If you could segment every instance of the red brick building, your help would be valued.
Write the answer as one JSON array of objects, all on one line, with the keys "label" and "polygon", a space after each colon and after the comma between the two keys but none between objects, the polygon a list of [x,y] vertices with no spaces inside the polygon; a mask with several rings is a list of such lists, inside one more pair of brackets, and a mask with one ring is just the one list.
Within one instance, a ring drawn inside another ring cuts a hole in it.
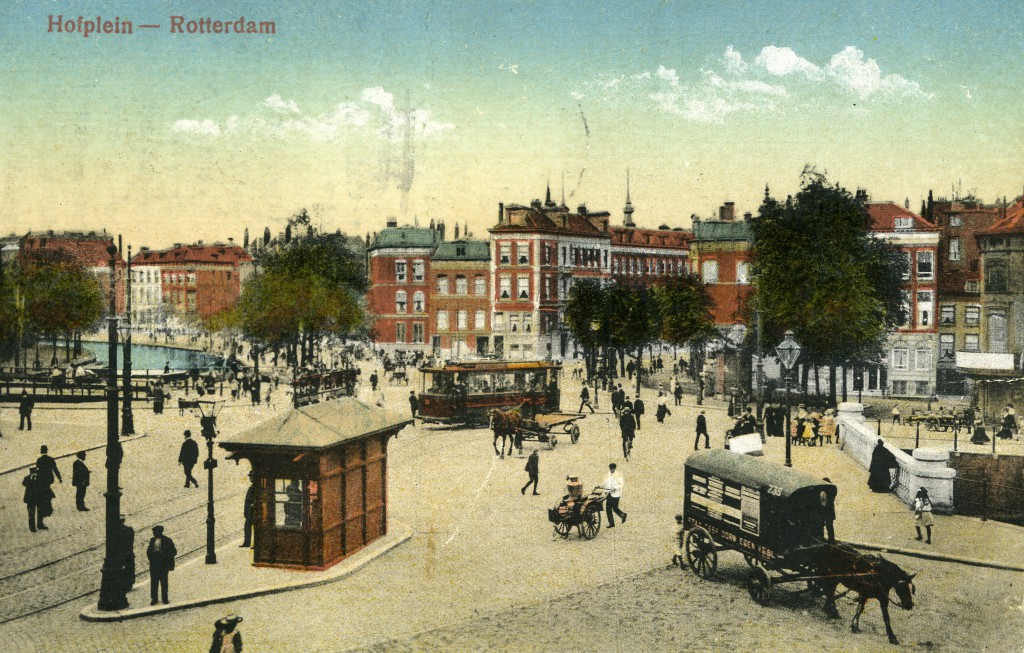
[{"label": "red brick building", "polygon": [[[240,298],[242,284],[251,272],[253,258],[238,245],[217,243],[208,245],[200,243],[190,245],[177,244],[166,250],[143,250],[132,259],[133,273],[137,279],[145,277],[153,267],[159,269],[160,301],[164,311],[175,315],[194,314],[205,319],[234,307]],[[144,309],[133,304],[133,313]]]},{"label": "red brick building", "polygon": [[[51,230],[44,232],[31,232],[20,239],[19,256],[29,257],[34,253],[57,252],[67,255],[94,275],[98,281],[104,297],[104,306],[109,305],[110,273],[108,246],[115,245],[113,236],[102,232],[56,232]],[[124,311],[125,299],[125,262],[120,251],[115,256],[115,301],[118,313]]]},{"label": "red brick building", "polygon": [[458,239],[439,243],[429,258],[430,289],[428,300],[432,323],[430,339],[432,353],[436,356],[458,360],[470,356],[484,356],[490,352],[491,319],[490,270],[490,250],[488,241]]},{"label": "red brick building", "polygon": [[750,255],[752,240],[750,225],[751,214],[745,214],[743,220],[736,220],[734,203],[726,202],[719,210],[719,220],[705,220],[693,219],[693,233],[690,255],[693,260],[693,271],[701,276],[707,292],[713,303],[712,316],[716,325],[724,328],[747,321],[746,306],[754,291],[750,275]]},{"label": "red brick building", "polygon": [[430,274],[431,254],[444,238],[444,225],[431,223],[429,227],[399,226],[394,218],[388,220],[386,228],[373,236],[367,247],[367,269],[370,281],[370,289],[367,295],[367,309],[372,317],[372,333],[378,349],[393,354],[397,352],[429,352],[433,335],[432,322],[436,322],[436,316],[431,316],[431,278]]}]

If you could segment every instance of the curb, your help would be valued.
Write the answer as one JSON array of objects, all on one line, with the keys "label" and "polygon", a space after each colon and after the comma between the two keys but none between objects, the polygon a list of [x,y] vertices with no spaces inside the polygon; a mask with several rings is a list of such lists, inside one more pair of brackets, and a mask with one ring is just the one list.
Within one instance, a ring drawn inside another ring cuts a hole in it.
[{"label": "curb", "polygon": [[[103,444],[76,450],[72,452],[51,456],[56,460],[73,457],[80,451],[88,452],[106,448],[106,441]],[[2,470],[0,470],[0,477],[9,474],[19,471],[27,469],[36,463],[34,461],[30,463]],[[124,443],[140,439],[148,436],[148,432],[136,435],[125,437],[119,437],[119,442]]]},{"label": "curb", "polygon": [[858,548],[930,560],[956,563],[971,566],[982,567],[1000,570],[1019,572],[1024,572],[1024,566],[1010,564],[939,553],[934,553],[912,549],[851,541],[846,541],[852,546]]},{"label": "curb", "polygon": [[[116,622],[170,612],[291,591],[298,589],[311,588],[335,582],[353,573],[384,554],[411,539],[413,532],[409,526],[395,521],[392,525],[398,532],[374,543],[333,567],[322,577],[311,580],[301,580],[250,590],[195,599],[173,604],[152,606],[108,612],[99,610],[96,604],[90,604],[79,613],[80,620],[91,622]],[[202,562],[204,558],[200,556],[181,566],[186,567]],[[238,539],[220,548],[224,550],[237,546]]]}]

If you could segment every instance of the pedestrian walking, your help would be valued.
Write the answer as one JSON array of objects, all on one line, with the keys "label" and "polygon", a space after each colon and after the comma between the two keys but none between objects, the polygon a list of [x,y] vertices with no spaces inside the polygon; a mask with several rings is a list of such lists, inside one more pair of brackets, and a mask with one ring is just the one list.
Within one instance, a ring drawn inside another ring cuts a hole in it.
[{"label": "pedestrian walking", "polygon": [[683,394],[682,384],[677,384],[674,391],[675,406],[681,406],[681,401]]},{"label": "pedestrian walking", "polygon": [[230,614],[215,622],[215,629],[209,653],[242,653],[243,647],[241,634],[236,625],[243,621],[243,618],[234,614]]},{"label": "pedestrian walking", "polygon": [[147,550],[147,556],[150,567],[151,605],[157,605],[158,597],[165,605],[169,603],[168,594],[168,582],[169,572],[175,568],[175,559],[177,552],[173,540],[164,535],[164,526],[155,524],[152,529],[153,536],[150,540]]},{"label": "pedestrian walking", "polygon": [[163,389],[163,384],[159,382],[155,384],[153,391],[153,410],[154,414],[162,414],[163,412],[166,395]]},{"label": "pedestrian walking", "polygon": [[414,390],[410,390],[409,401],[412,417],[415,418],[417,414],[419,406],[419,401],[416,395]]},{"label": "pedestrian walking", "polygon": [[240,546],[245,548],[252,547],[252,537],[254,522],[254,518],[256,511],[256,493],[255,476],[254,472],[250,471],[248,476],[249,480],[249,486],[244,497],[243,512],[244,521],[243,532],[243,542]]},{"label": "pedestrian walking", "polygon": [[672,526],[672,537],[673,547],[672,566],[678,565],[682,567],[684,563],[684,552],[685,528],[682,514],[676,514],[674,523]]},{"label": "pedestrian walking", "polygon": [[31,417],[34,406],[34,399],[28,395],[26,390],[23,388],[19,400],[19,413],[20,419],[19,426],[19,430],[25,430],[26,424],[28,432],[32,430],[32,422]]},{"label": "pedestrian walking", "polygon": [[30,532],[37,532],[37,529],[47,530],[44,521],[45,516],[42,512],[42,507],[44,503],[44,493],[52,493],[48,486],[40,482],[37,468],[32,465],[22,483],[25,488],[23,496],[23,500],[26,505],[28,516],[29,528]]},{"label": "pedestrian walking", "polygon": [[872,491],[881,493],[890,492],[894,485],[893,470],[898,470],[899,466],[895,455],[887,449],[883,440],[879,438],[873,451],[869,466],[869,475],[867,483]]},{"label": "pedestrian walking", "polygon": [[376,392],[379,379],[378,375],[376,370],[374,370],[369,377],[369,379],[371,386],[371,392]]},{"label": "pedestrian walking", "polygon": [[179,464],[183,467],[185,478],[184,488],[188,488],[191,484],[198,488],[198,481],[192,476],[192,470],[198,461],[199,455],[199,448],[197,442],[192,439],[192,435],[190,430],[184,430],[184,437],[185,439],[181,446],[178,459]]},{"label": "pedestrian walking", "polygon": [[656,413],[656,418],[659,423],[663,423],[666,416],[671,414],[670,410],[667,407],[667,398],[664,391],[659,391]]},{"label": "pedestrian walking", "polygon": [[926,489],[922,487],[918,491],[914,501],[914,517],[916,533],[916,540],[922,540],[921,526],[925,527],[927,536],[926,543],[931,544],[932,530],[934,523],[932,512],[932,505]]},{"label": "pedestrian walking", "polygon": [[637,394],[633,403],[632,409],[636,423],[636,429],[641,430],[641,418],[645,411],[645,405],[639,394]]},{"label": "pedestrian walking", "polygon": [[85,500],[87,489],[90,483],[90,471],[85,462],[86,456],[86,451],[81,451],[76,454],[76,459],[73,464],[72,475],[72,484],[76,489],[76,507],[78,511],[89,511],[90,509],[85,506]]},{"label": "pedestrian walking", "polygon": [[614,462],[609,465],[609,472],[603,486],[608,491],[608,495],[605,500],[606,506],[606,513],[608,524],[608,528],[614,528],[614,515],[618,515],[624,525],[627,518],[628,514],[620,510],[619,505],[624,485],[624,480],[621,474],[615,470],[618,468]]},{"label": "pedestrian walking", "polygon": [[538,449],[534,448],[528,458],[525,466],[525,470],[528,474],[528,481],[521,489],[521,494],[525,494],[526,489],[532,484],[533,486],[533,494],[536,495],[540,493],[537,491],[539,475],[539,458]]},{"label": "pedestrian walking", "polygon": [[694,450],[698,449],[701,436],[703,435],[704,439],[704,446],[705,450],[710,448],[705,411],[701,409],[696,421],[696,435],[694,445]]},{"label": "pedestrian walking", "polygon": [[40,455],[37,459],[36,464],[40,480],[47,487],[51,486],[55,478],[62,484],[62,477],[54,459],[48,455],[48,446],[43,444],[40,448]]},{"label": "pedestrian walking", "polygon": [[635,437],[636,423],[629,404],[621,406],[619,414],[619,423],[621,435],[624,458],[628,461]]},{"label": "pedestrian walking", "polygon": [[898,405],[894,405],[891,412],[892,416],[892,424],[901,424],[901,417],[900,410]]},{"label": "pedestrian walking", "polygon": [[581,403],[579,408],[578,413],[582,414],[582,410],[584,406],[588,407],[593,414],[595,411],[592,404],[590,400],[590,393],[588,388],[585,384],[582,388],[580,395]]}]

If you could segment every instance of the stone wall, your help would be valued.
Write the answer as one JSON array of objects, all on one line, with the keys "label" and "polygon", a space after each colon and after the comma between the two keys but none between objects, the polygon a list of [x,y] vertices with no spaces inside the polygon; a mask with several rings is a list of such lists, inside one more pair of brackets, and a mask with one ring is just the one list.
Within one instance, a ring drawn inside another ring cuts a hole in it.
[{"label": "stone wall", "polygon": [[954,489],[954,502],[957,514],[983,517],[1020,524],[1024,524],[1024,457],[962,452],[954,452],[950,459],[950,466],[958,473]]},{"label": "stone wall", "polygon": [[[895,493],[909,508],[919,487],[926,488],[936,512],[952,512],[954,507],[953,485],[956,471],[948,466],[949,452],[925,448],[915,449],[911,456],[894,445],[885,442],[885,447],[894,455],[899,466],[899,471]],[[864,422],[863,405],[855,402],[839,403],[837,419],[843,443],[842,450],[868,470],[872,453],[879,439],[875,429]]]}]

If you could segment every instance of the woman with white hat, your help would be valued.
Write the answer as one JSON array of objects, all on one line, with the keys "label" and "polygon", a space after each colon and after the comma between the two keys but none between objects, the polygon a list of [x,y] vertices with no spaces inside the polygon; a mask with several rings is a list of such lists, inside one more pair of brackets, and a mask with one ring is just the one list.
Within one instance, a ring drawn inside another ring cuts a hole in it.
[{"label": "woman with white hat", "polygon": [[213,635],[213,639],[209,653],[242,653],[243,648],[241,635],[237,628],[237,624],[243,621],[242,617],[232,613],[215,622],[215,631]]}]

